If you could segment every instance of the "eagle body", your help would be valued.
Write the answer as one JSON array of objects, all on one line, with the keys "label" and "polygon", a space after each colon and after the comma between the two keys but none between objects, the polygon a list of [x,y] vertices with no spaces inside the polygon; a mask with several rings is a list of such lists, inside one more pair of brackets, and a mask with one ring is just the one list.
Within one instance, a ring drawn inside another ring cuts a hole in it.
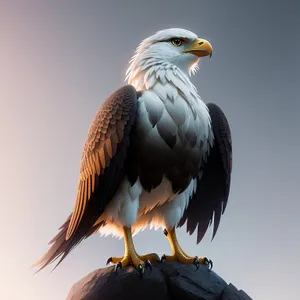
[{"label": "eagle body", "polygon": [[230,128],[223,112],[216,104],[203,102],[189,76],[196,72],[200,57],[212,54],[212,48],[209,42],[200,39],[193,33],[183,29],[174,28],[160,31],[143,41],[136,50],[126,74],[127,85],[120,88],[108,97],[98,111],[89,129],[80,164],[80,171],[75,205],[73,211],[52,240],[50,249],[36,264],[43,268],[58,258],[60,263],[77,244],[94,233],[99,232],[103,235],[112,235],[125,238],[125,255],[123,261],[125,265],[131,262],[138,267],[143,260],[135,253],[131,235],[149,226],[156,229],[160,227],[170,230],[169,240],[179,261],[191,262],[176,242],[175,227],[186,225],[190,235],[197,229],[197,244],[201,241],[209,225],[213,223],[213,238],[216,233],[227,203],[230,187],[232,153]]},{"label": "eagle body", "polygon": [[[131,226],[135,233],[149,225],[155,228],[164,227],[173,227],[178,224],[189,202],[197,188],[196,177],[206,158],[213,141],[213,135],[209,113],[207,108],[187,76],[178,69],[167,69],[158,69],[160,76],[154,71],[153,75],[157,78],[153,82],[152,87],[145,91],[138,93],[136,119],[134,126],[131,133],[130,148],[124,178],[115,196],[104,211],[98,222],[102,221],[107,224],[100,228],[100,232],[105,235],[112,234],[122,237],[122,226]],[[177,80],[184,80],[187,86],[186,93],[180,91],[175,84]],[[167,71],[169,78],[165,78]]]}]

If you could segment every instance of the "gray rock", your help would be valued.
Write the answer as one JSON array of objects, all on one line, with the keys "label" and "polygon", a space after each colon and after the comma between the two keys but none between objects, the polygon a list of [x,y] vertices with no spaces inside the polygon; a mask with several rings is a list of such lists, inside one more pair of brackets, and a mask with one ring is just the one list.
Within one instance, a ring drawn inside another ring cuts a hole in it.
[{"label": "gray rock", "polygon": [[84,277],[71,288],[67,300],[169,300],[253,300],[244,292],[239,290],[231,284],[228,285],[225,281],[214,272],[202,264],[197,271],[194,265],[185,265],[174,262],[165,262],[154,264],[151,272],[148,268],[143,277],[132,267],[128,267],[120,270],[116,273],[112,267],[96,270]]}]

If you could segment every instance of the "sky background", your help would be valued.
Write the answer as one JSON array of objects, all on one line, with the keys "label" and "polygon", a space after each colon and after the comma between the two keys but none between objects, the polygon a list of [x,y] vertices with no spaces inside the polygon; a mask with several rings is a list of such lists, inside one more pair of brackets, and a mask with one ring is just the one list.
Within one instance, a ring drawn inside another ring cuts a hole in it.
[{"label": "sky background", "polygon": [[[218,103],[227,115],[232,130],[233,144],[233,173],[230,199],[215,240],[210,243],[211,229],[200,245],[196,245],[196,236],[185,235],[185,228],[179,231],[179,240],[188,254],[206,256],[214,260],[214,270],[227,281],[246,291],[255,300],[299,300],[300,260],[300,204],[298,191],[300,182],[299,138],[300,120],[299,85],[300,79],[299,52],[300,4],[295,1],[134,1],[0,1],[0,185],[1,189],[0,212],[0,253],[1,279],[0,300],[55,300],[65,299],[71,286],[89,272],[104,266],[107,257],[123,255],[123,241],[95,235],[81,243],[54,272],[49,275],[50,268],[34,276],[30,266],[48,249],[47,243],[55,234],[73,208],[76,192],[80,158],[89,125],[98,109],[107,96],[122,85],[128,62],[139,42],[158,30],[173,27],[189,29],[211,42],[215,50],[212,59],[202,59],[199,73],[192,79],[204,101]],[[137,251],[141,253],[156,252],[160,255],[171,252],[168,243],[161,231],[146,231],[135,237]]]}]

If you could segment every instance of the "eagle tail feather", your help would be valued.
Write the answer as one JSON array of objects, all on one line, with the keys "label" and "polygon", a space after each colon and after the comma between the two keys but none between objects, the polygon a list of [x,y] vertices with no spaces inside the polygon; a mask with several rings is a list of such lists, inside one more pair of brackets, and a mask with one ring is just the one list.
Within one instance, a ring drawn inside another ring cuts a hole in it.
[{"label": "eagle tail feather", "polygon": [[40,267],[35,273],[37,273],[53,262],[59,259],[58,263],[53,267],[52,272],[66,257],[82,240],[88,237],[97,231],[100,227],[105,225],[105,222],[101,222],[95,226],[88,226],[91,224],[87,222],[82,222],[75,232],[72,235],[69,239],[66,239],[67,233],[71,218],[71,214],[63,225],[59,229],[61,230],[57,234],[49,243],[51,245],[47,252],[34,264],[33,263],[32,267]]},{"label": "eagle tail feather", "polygon": [[67,241],[66,237],[71,217],[71,214],[61,227],[59,233],[48,243],[51,245],[47,252],[34,264],[33,263],[32,267],[40,267],[35,273],[37,273],[53,262],[59,259],[58,263],[55,266],[52,271],[60,264],[73,248],[81,241],[85,238],[86,231],[81,228],[75,232],[73,234]]}]

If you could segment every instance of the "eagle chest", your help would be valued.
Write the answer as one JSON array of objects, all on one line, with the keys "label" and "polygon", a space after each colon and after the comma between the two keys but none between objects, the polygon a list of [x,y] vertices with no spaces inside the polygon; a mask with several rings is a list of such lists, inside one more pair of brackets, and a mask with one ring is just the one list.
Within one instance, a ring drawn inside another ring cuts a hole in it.
[{"label": "eagle chest", "polygon": [[145,190],[149,191],[156,187],[161,183],[164,176],[172,183],[173,192],[179,192],[184,190],[189,184],[191,179],[195,177],[202,161],[201,148],[201,140],[199,137],[200,124],[199,117],[184,99],[179,96],[175,99],[166,99],[165,101],[160,98],[153,92],[148,91],[143,93],[138,102],[138,110],[135,124],[131,136],[131,143],[127,171],[128,177],[132,184],[139,178],[142,185]]}]

